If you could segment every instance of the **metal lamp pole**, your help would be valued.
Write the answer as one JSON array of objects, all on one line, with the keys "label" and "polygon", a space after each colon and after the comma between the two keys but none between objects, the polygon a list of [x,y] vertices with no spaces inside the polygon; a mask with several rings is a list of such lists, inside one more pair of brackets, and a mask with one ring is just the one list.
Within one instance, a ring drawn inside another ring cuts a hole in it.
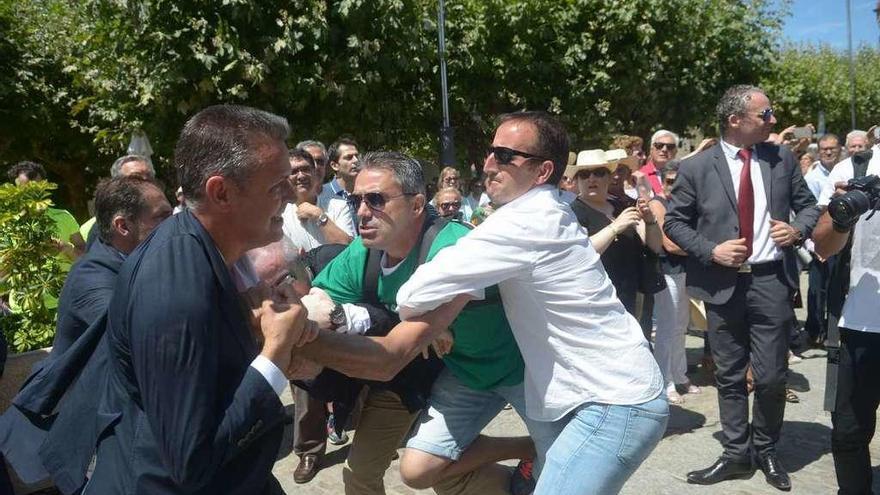
[{"label": "metal lamp pole", "polygon": [[444,0],[439,0],[438,19],[438,53],[440,66],[441,86],[441,96],[443,119],[443,124],[440,130],[440,161],[443,166],[454,166],[455,162],[454,135],[454,130],[450,124],[448,98],[448,90],[445,51],[445,4]]}]

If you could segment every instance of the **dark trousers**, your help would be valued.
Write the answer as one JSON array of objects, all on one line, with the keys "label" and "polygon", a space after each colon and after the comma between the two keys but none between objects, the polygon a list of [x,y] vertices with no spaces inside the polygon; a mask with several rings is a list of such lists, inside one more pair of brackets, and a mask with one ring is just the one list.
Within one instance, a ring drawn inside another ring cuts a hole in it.
[{"label": "dark trousers", "polygon": [[827,317],[830,303],[828,297],[830,280],[838,257],[832,256],[825,263],[815,259],[809,264],[809,286],[807,294],[807,317],[804,328],[813,341],[823,340],[827,333]]},{"label": "dark trousers", "polygon": [[326,405],[323,401],[314,399],[304,390],[291,384],[294,394],[295,412],[293,450],[295,454],[301,457],[306,454],[316,454],[320,457],[325,453],[327,438],[327,423],[328,415]]},{"label": "dark trousers", "polygon": [[869,450],[869,445],[875,432],[876,420],[876,412],[880,403],[880,334],[856,331],[840,327],[841,347],[835,410],[832,414],[832,451],[840,495],[859,495],[872,493],[872,468]]},{"label": "dark trousers", "polygon": [[[777,263],[771,273],[738,274],[736,289],[728,302],[721,305],[706,304],[711,352],[715,363],[724,456],[737,462],[748,462],[752,454],[763,455],[773,452],[781,430],[785,404],[785,384],[790,325],[794,317],[791,301],[791,289],[784,281],[781,263]],[[746,370],[751,362],[755,388],[755,399],[753,404],[751,428],[749,424],[748,395],[746,384]]]}]

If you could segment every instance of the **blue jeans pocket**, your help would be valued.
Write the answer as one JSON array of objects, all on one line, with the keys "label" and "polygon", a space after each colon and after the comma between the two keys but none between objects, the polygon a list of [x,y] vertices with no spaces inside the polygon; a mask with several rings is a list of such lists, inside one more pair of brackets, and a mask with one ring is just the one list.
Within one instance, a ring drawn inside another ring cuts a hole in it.
[{"label": "blue jeans pocket", "polygon": [[659,442],[664,434],[668,420],[668,405],[662,396],[647,403],[630,407],[628,412],[626,426],[621,439],[621,443],[618,452],[618,459],[622,464],[630,466],[639,466]]}]

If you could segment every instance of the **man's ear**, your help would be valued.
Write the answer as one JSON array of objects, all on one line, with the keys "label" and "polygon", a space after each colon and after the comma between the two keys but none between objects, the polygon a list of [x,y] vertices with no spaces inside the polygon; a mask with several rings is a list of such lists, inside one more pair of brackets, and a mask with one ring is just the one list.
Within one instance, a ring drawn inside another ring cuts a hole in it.
[{"label": "man's ear", "polygon": [[425,208],[426,202],[426,198],[424,194],[419,193],[414,196],[412,204],[414,213],[418,216]]},{"label": "man's ear", "polygon": [[205,188],[205,194],[204,201],[222,210],[229,209],[238,192],[238,187],[232,181],[225,177],[221,176],[212,176],[206,181]]},{"label": "man's ear", "polygon": [[538,167],[539,175],[535,179],[535,184],[539,185],[547,183],[553,174],[555,168],[553,162],[548,160],[544,160]]},{"label": "man's ear", "polygon": [[742,120],[740,116],[733,114],[727,117],[728,128],[734,128],[738,127]]},{"label": "man's ear", "polygon": [[127,237],[132,235],[132,231],[129,225],[127,220],[124,216],[120,215],[116,215],[112,218],[111,223],[112,229],[119,235],[123,237]]}]

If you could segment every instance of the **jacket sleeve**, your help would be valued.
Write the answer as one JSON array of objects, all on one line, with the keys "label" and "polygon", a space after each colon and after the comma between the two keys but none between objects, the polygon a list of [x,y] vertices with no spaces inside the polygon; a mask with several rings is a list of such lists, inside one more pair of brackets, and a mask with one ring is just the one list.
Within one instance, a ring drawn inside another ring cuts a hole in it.
[{"label": "jacket sleeve", "polygon": [[[229,353],[222,354],[221,342],[236,339],[235,332],[248,331],[232,327],[221,308],[225,298],[202,245],[195,238],[180,236],[169,240],[170,248],[159,255],[141,260],[138,283],[132,288],[125,318],[129,323],[132,369],[143,409],[157,445],[163,464],[183,492],[197,491],[215,479],[225,465],[264,433],[281,422],[284,414],[280,400],[263,376],[248,364],[251,358],[243,355],[238,363]],[[224,389],[222,383],[235,383]]]},{"label": "jacket sleeve", "polygon": [[791,208],[796,214],[794,219],[791,223],[792,226],[800,231],[802,235],[801,239],[808,239],[811,235],[812,231],[815,226],[820,215],[821,211],[817,206],[817,199],[813,194],[804,178],[794,157],[788,150],[783,150],[785,163],[790,168],[791,186]]},{"label": "jacket sleeve", "polygon": [[698,200],[695,177],[701,168],[705,169],[705,164],[692,159],[682,162],[672,190],[668,209],[665,217],[664,228],[667,237],[693,257],[705,265],[710,265],[712,261],[712,251],[716,244],[702,236],[696,229],[699,213]]}]

